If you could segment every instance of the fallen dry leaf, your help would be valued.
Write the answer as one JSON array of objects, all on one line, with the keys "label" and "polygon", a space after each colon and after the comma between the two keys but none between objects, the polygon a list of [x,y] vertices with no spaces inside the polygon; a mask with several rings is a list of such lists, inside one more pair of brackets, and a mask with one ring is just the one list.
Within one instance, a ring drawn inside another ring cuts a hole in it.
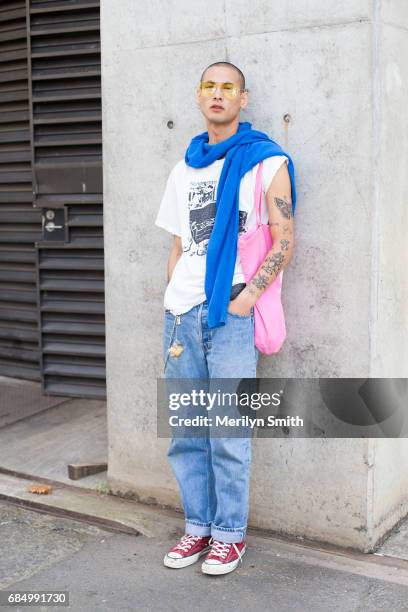
[{"label": "fallen dry leaf", "polygon": [[30,493],[41,494],[48,494],[52,492],[52,488],[50,485],[42,484],[33,484],[35,485],[31,485],[27,488]]}]

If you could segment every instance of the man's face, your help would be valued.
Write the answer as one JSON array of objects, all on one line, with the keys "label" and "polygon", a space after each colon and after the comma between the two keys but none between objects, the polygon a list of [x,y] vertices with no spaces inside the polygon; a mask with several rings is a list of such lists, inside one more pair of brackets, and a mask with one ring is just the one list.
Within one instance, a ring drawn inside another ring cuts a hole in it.
[{"label": "man's face", "polygon": [[232,68],[224,66],[215,66],[208,69],[203,76],[202,82],[209,82],[210,81],[218,84],[216,90],[208,96],[203,95],[199,90],[197,93],[197,99],[200,109],[204,116],[208,121],[219,125],[228,124],[235,120],[239,116],[241,108],[246,108],[248,101],[248,94],[238,92],[236,96],[232,99],[226,95],[220,84],[223,83],[231,83],[240,90],[242,86],[239,78],[239,74]]}]

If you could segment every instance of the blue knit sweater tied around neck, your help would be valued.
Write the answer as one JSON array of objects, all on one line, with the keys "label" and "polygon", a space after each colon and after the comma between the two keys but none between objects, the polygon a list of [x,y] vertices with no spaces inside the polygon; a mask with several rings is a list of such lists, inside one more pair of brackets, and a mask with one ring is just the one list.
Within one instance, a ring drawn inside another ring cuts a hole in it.
[{"label": "blue knit sweater tied around neck", "polygon": [[237,253],[239,210],[239,185],[243,175],[265,158],[281,154],[288,158],[288,167],[291,183],[292,210],[294,214],[296,203],[294,167],[291,157],[265,133],[253,129],[250,122],[239,122],[237,132],[230,137],[216,144],[209,144],[209,136],[207,131],[194,137],[186,150],[185,157],[186,164],[195,168],[205,167],[226,155],[217,189],[215,222],[210,237],[206,258],[205,291],[208,304],[208,327],[212,328],[225,325]]}]

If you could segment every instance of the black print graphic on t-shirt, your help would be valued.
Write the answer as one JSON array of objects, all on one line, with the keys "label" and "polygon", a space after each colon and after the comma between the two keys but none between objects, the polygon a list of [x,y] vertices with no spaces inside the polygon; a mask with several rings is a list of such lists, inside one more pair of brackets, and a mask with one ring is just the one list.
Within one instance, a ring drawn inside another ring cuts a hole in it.
[{"label": "black print graphic on t-shirt", "polygon": [[[211,233],[214,225],[216,209],[216,199],[217,181],[199,181],[197,182],[190,182],[188,197],[189,219],[189,224],[191,236],[187,243],[183,248],[183,252],[189,252],[189,255],[195,255],[202,256],[206,254]],[[247,211],[239,211],[239,234],[244,231],[247,215]]]}]

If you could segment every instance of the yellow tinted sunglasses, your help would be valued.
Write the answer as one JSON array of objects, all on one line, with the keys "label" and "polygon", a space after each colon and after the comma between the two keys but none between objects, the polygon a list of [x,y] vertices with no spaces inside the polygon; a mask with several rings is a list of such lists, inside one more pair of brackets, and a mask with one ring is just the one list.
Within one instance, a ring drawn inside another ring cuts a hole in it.
[{"label": "yellow tinted sunglasses", "polygon": [[249,91],[246,89],[240,89],[239,85],[231,82],[217,83],[213,81],[204,81],[199,84],[199,88],[200,94],[204,97],[211,97],[216,93],[218,85],[220,88],[220,90],[223,96],[228,99],[234,99],[242,92]]}]

